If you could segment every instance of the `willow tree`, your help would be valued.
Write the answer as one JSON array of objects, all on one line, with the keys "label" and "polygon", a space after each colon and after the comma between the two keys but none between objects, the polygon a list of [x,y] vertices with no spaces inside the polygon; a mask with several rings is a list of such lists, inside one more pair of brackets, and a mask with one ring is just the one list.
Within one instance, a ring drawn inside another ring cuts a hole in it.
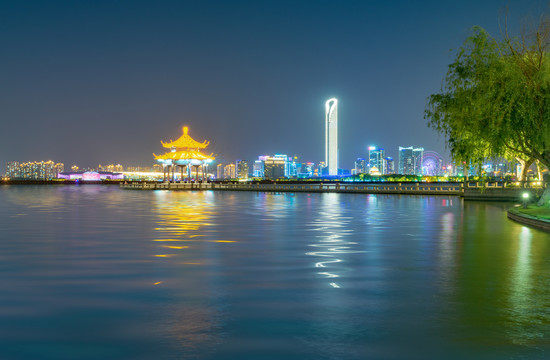
[{"label": "willow tree", "polygon": [[425,116],[430,127],[445,135],[448,147],[454,160],[467,163],[480,164],[484,159],[497,156],[522,159],[525,163],[539,162],[546,167],[550,166],[550,23],[545,17],[535,29],[516,38],[506,35],[499,41],[492,37],[483,28],[475,27],[458,52],[454,61],[450,64],[440,92],[429,97],[425,111]]}]

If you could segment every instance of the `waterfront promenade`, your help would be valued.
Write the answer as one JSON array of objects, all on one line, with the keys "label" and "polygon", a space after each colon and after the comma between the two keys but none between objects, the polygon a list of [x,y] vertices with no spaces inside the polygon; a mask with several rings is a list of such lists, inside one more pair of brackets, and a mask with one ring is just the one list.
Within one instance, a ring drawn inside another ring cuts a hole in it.
[{"label": "waterfront promenade", "polygon": [[200,183],[138,183],[122,184],[121,189],[150,190],[208,190],[231,191],[250,191],[273,192],[322,192],[327,193],[331,192],[352,193],[402,194],[431,195],[436,194],[455,195],[460,195],[463,191],[463,184],[459,183],[432,184],[414,183],[344,183],[336,182],[324,183],[320,182],[310,183],[306,182],[286,183],[238,183],[222,182]]},{"label": "waterfront promenade", "polygon": [[530,226],[550,233],[550,221],[546,219],[536,216],[534,216],[521,212],[519,208],[512,208],[508,210],[507,215],[508,218],[524,225]]},{"label": "waterfront promenade", "polygon": [[349,183],[339,182],[283,182],[265,183],[261,182],[253,183],[221,182],[199,183],[155,183],[135,182],[121,185],[121,189],[134,190],[203,190],[236,191],[282,192],[339,193],[389,194],[404,195],[445,195],[460,196],[470,200],[487,200],[516,201],[520,200],[523,193],[527,192],[532,199],[538,196],[543,192],[543,187],[529,187],[511,186],[507,183],[501,182],[489,182],[482,184],[475,182],[436,182],[432,183],[414,182],[363,183],[353,182]]}]

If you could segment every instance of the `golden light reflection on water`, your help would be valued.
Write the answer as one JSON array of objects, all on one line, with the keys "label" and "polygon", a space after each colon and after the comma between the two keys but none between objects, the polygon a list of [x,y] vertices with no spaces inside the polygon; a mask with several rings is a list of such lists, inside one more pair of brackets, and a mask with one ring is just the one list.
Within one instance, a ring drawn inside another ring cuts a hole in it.
[{"label": "golden light reflection on water", "polygon": [[158,242],[180,242],[185,241],[187,240],[173,239],[154,239],[151,241]]},{"label": "golden light reflection on water", "polygon": [[[207,344],[219,343],[219,335],[217,330],[220,325],[220,310],[209,305],[207,301],[196,301],[191,297],[196,296],[202,299],[212,298],[210,284],[202,281],[204,273],[190,277],[190,273],[195,267],[211,264],[211,258],[203,253],[204,247],[208,244],[208,249],[212,249],[212,244],[223,243],[234,243],[236,240],[212,239],[206,236],[214,222],[213,218],[217,215],[216,206],[210,192],[203,192],[159,192],[155,198],[154,209],[157,219],[155,230],[155,238],[151,241],[157,245],[158,253],[155,257],[163,264],[168,271],[163,271],[155,285],[162,284],[162,289],[170,292],[171,296],[177,297],[178,301],[164,309],[163,328],[167,329],[167,334],[177,346],[181,346],[184,353],[192,353],[199,348],[207,348]],[[217,246],[231,246],[221,244]],[[169,275],[175,273],[179,275]],[[165,279],[164,274],[168,275]]]},{"label": "golden light reflection on water", "polygon": [[[156,193],[155,210],[157,214],[157,225],[154,229],[157,235],[152,241],[161,243],[180,242],[204,242],[199,239],[194,239],[204,235],[196,233],[212,225],[210,222],[213,212],[213,203],[209,201],[207,192],[175,192],[167,193],[162,191]],[[159,250],[163,253],[154,256],[159,257],[172,257],[182,255],[182,253],[192,245],[181,246],[164,244],[159,246]]]}]

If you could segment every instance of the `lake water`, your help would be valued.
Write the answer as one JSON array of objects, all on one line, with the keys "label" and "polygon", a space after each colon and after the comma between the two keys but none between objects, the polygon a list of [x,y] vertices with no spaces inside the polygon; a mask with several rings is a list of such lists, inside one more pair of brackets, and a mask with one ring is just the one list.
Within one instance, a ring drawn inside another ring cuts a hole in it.
[{"label": "lake water", "polygon": [[462,201],[456,197],[297,193],[124,191],[114,186],[0,186],[0,359],[8,359],[400,359],[550,359],[550,234],[507,220],[505,211],[511,204]]}]

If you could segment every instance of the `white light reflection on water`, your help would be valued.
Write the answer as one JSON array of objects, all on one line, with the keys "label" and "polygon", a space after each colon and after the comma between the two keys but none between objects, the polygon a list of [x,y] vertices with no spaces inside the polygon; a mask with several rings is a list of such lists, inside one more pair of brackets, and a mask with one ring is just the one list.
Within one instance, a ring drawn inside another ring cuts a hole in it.
[{"label": "white light reflection on water", "polygon": [[[447,293],[452,291],[452,286],[454,275],[456,277],[454,264],[455,260],[457,243],[456,244],[457,231],[455,215],[453,212],[449,211],[441,215],[437,254],[438,259],[437,263],[439,278],[439,286]],[[443,200],[444,207],[449,205],[446,205],[449,200]]]},{"label": "white light reflection on water", "polygon": [[542,325],[544,317],[538,313],[533,311],[533,306],[536,300],[533,293],[534,289],[532,274],[532,256],[531,252],[532,230],[527,227],[523,226],[518,235],[518,244],[517,254],[511,275],[510,284],[510,294],[509,298],[511,314],[510,319],[514,324],[508,332],[512,342],[519,344],[527,344],[534,339],[539,339],[543,337],[543,332],[537,331],[538,327],[533,325]]},{"label": "white light reflection on water", "polygon": [[[322,234],[314,236],[318,239],[318,243],[308,245],[319,250],[317,250],[305,253],[309,256],[321,257],[320,261],[315,262],[315,268],[323,268],[317,274],[321,275],[328,279],[340,278],[345,271],[350,270],[335,265],[339,263],[345,262],[345,254],[360,253],[365,251],[353,250],[357,242],[349,241],[354,234],[351,224],[354,218],[349,214],[350,210],[337,194],[324,194],[322,202],[322,210],[318,213],[319,217],[313,221],[311,230]],[[340,284],[336,282],[331,282],[328,284],[334,288],[341,288]]]}]

